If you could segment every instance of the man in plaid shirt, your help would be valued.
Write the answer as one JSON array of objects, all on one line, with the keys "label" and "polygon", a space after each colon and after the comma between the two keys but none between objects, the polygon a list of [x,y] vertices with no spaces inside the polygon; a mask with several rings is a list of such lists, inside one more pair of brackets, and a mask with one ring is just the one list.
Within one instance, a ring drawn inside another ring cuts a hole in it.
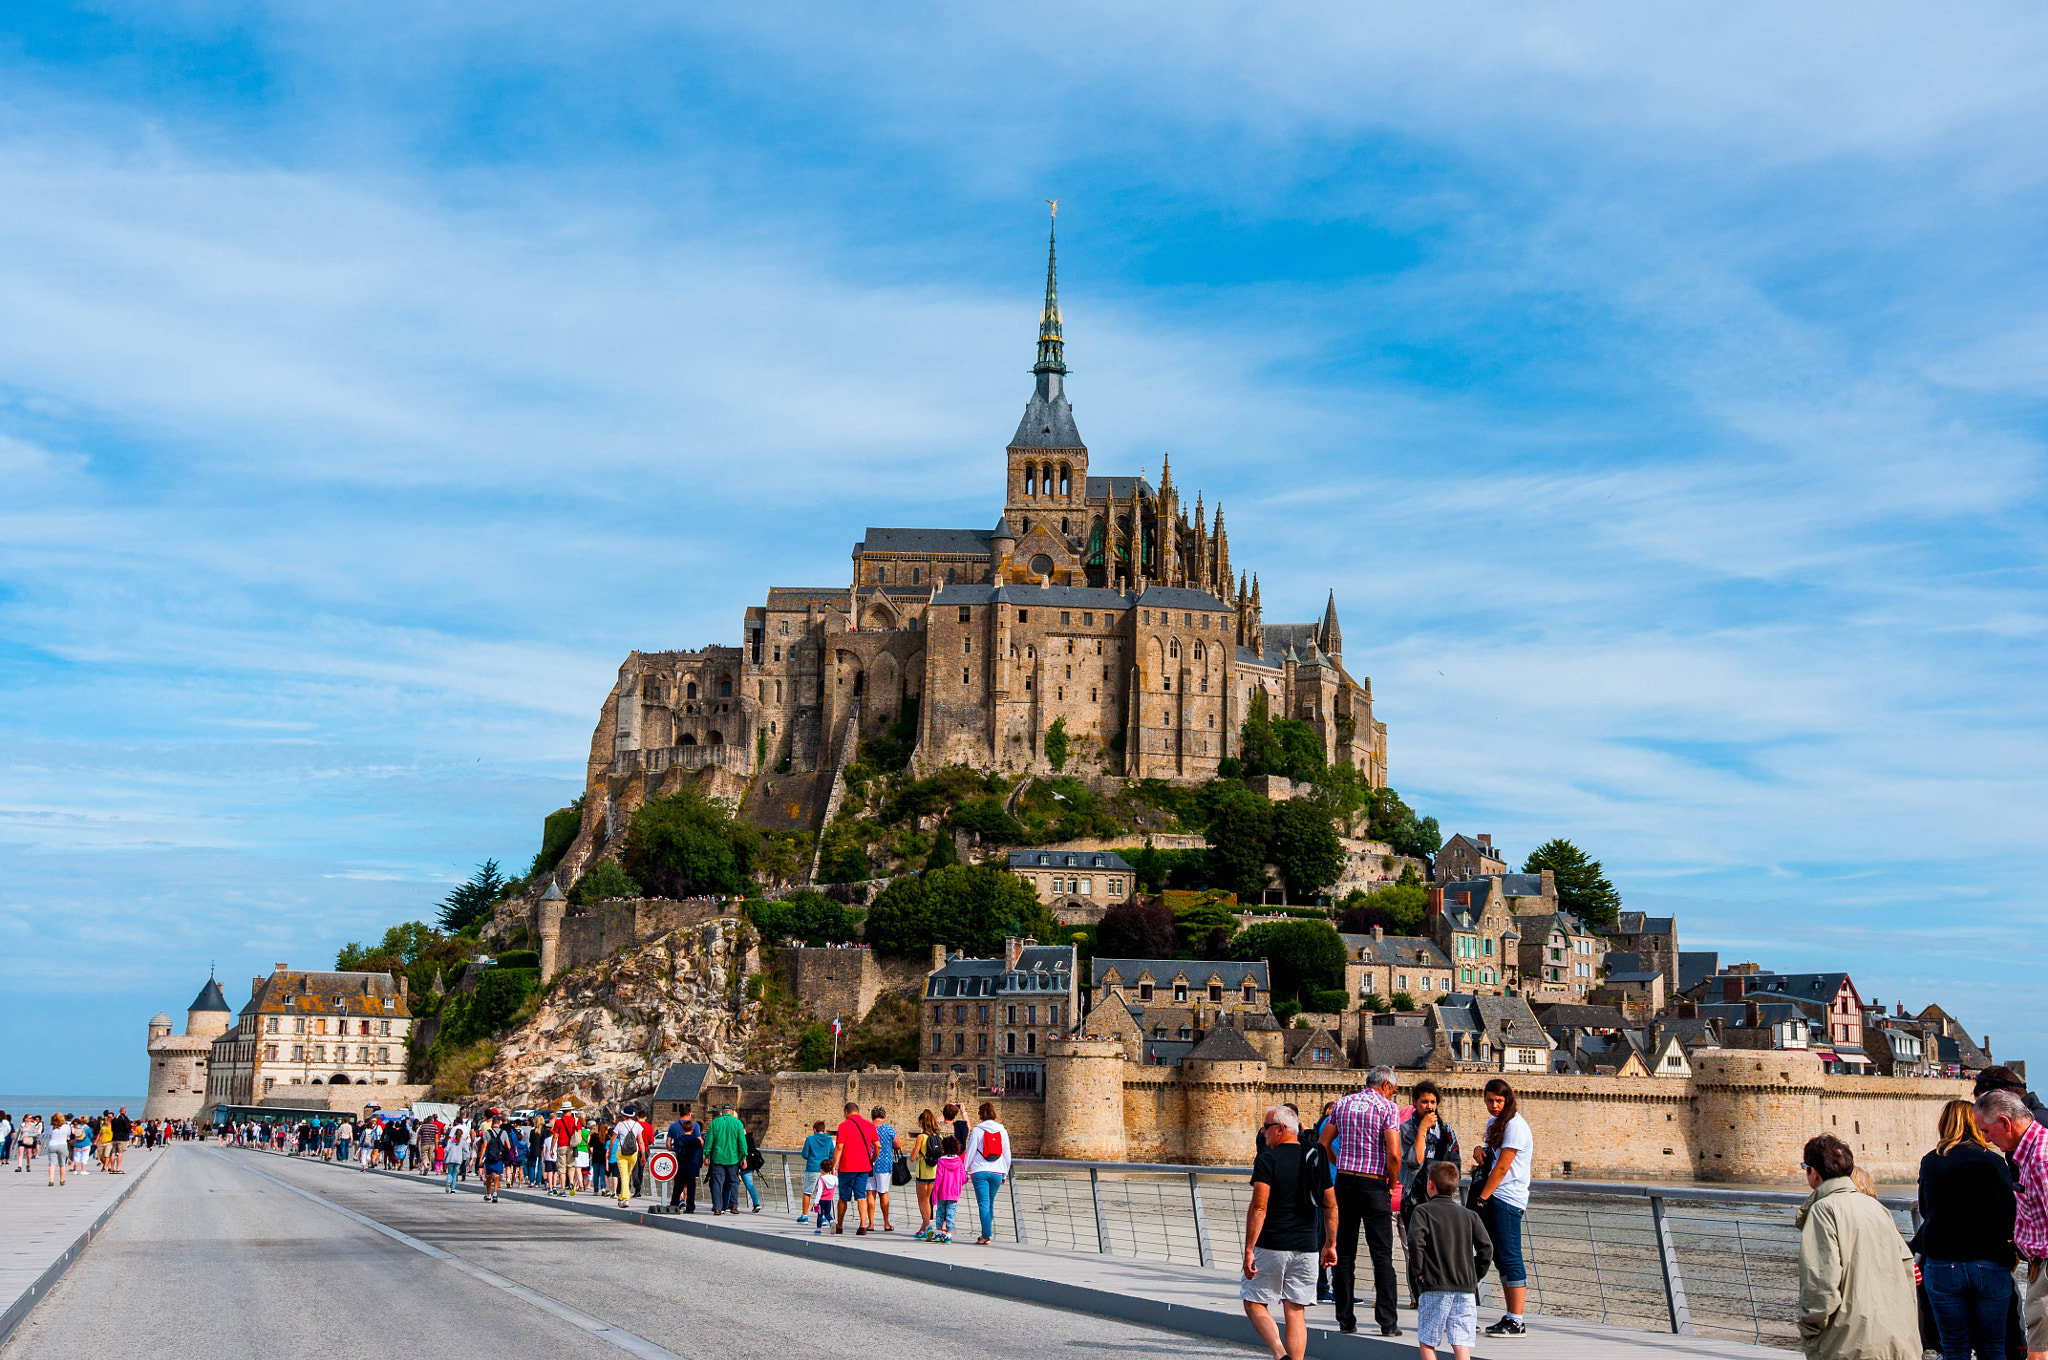
[{"label": "man in plaid shirt", "polygon": [[1338,1212],[1337,1261],[1333,1283],[1340,1331],[1357,1332],[1353,1295],[1359,1230],[1364,1227],[1375,1275],[1374,1315],[1383,1336],[1401,1336],[1396,1313],[1398,1279],[1393,1266],[1393,1224],[1391,1192],[1400,1168],[1399,1112],[1393,1098],[1397,1089],[1391,1068],[1382,1065],[1368,1073],[1366,1089],[1340,1099],[1324,1123],[1320,1141],[1331,1153],[1337,1174],[1336,1195]]},{"label": "man in plaid shirt", "polygon": [[1977,1097],[1975,1104],[1976,1123],[1987,1140],[2008,1155],[2017,1173],[2016,1216],[2012,1243],[2027,1263],[2027,1282],[2022,1313],[2028,1360],[2048,1360],[2048,1129],[2032,1118],[2022,1097],[2006,1089],[1992,1089]]}]

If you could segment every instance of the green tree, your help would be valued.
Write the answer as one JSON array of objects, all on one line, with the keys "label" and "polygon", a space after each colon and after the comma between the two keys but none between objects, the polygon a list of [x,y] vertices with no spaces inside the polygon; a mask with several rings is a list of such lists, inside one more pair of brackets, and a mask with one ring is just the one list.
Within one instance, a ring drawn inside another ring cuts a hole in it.
[{"label": "green tree", "polygon": [[1243,790],[1233,790],[1217,798],[1208,826],[1208,864],[1211,882],[1236,893],[1242,902],[1257,903],[1265,884],[1264,866],[1272,837],[1273,805],[1257,795]]},{"label": "green tree", "polygon": [[1067,760],[1069,751],[1069,739],[1064,716],[1055,719],[1045,734],[1043,741],[1045,755],[1055,773],[1062,771]]},{"label": "green tree", "polygon": [[961,863],[951,828],[942,826],[935,830],[933,844],[923,866],[926,872]]},{"label": "green tree", "polygon": [[529,878],[555,870],[580,833],[585,796],[579,795],[572,804],[544,817],[542,846],[535,856],[528,873]]},{"label": "green tree", "polygon": [[1029,936],[1050,943],[1062,938],[1062,927],[1040,901],[1031,886],[1005,869],[986,865],[952,865],[926,874],[895,879],[871,904],[863,928],[867,943],[881,954],[915,955],[939,944],[977,958],[998,955],[1007,936]]},{"label": "green tree", "polygon": [[599,859],[588,865],[574,887],[567,896],[570,904],[585,905],[614,898],[637,898],[643,895],[642,887],[615,861],[610,859]]},{"label": "green tree", "polygon": [[1346,865],[1343,849],[1326,813],[1316,804],[1304,801],[1287,801],[1273,807],[1270,857],[1286,884],[1290,900],[1311,902],[1319,892],[1338,881]]},{"label": "green tree", "polygon": [[1391,1004],[1394,1011],[1407,1012],[1416,1010],[1416,1002],[1414,997],[1406,991],[1396,991],[1391,998]]},{"label": "green tree", "polygon": [[1285,759],[1280,742],[1273,729],[1265,690],[1256,686],[1251,692],[1245,719],[1241,725],[1239,763],[1244,778],[1284,772]]},{"label": "green tree", "polygon": [[454,889],[442,900],[439,918],[441,925],[450,932],[459,932],[480,923],[488,917],[493,907],[510,886],[494,859],[486,859],[468,881]]},{"label": "green tree", "polygon": [[1432,857],[1441,849],[1442,837],[1435,817],[1418,818],[1396,791],[1384,787],[1375,794],[1367,832],[1370,838],[1388,843],[1398,853],[1420,857]]},{"label": "green tree", "polygon": [[673,795],[647,801],[634,815],[621,859],[626,871],[649,893],[675,899],[714,895],[743,895],[749,884],[752,861],[760,834],[692,785],[686,785]]},{"label": "green tree", "polygon": [[1175,930],[1182,948],[1203,959],[1219,959],[1229,957],[1230,943],[1238,928],[1238,920],[1226,894],[1221,890],[1212,890],[1183,901],[1173,909]]},{"label": "green tree", "polygon": [[1397,883],[1370,893],[1356,892],[1346,898],[1340,918],[1340,930],[1346,933],[1368,933],[1376,925],[1390,934],[1401,936],[1416,936],[1422,933],[1427,920],[1428,891],[1418,883]]},{"label": "green tree", "polygon": [[1548,868],[1554,875],[1560,907],[1577,915],[1592,926],[1611,926],[1617,918],[1622,904],[1619,894],[1604,875],[1601,863],[1591,859],[1570,841],[1555,837],[1531,852],[1524,865],[1524,873],[1538,873]]},{"label": "green tree", "polygon": [[1312,783],[1321,778],[1326,765],[1322,741],[1312,724],[1300,719],[1280,719],[1272,722],[1272,730],[1280,748],[1279,767],[1272,771],[1299,782]]},{"label": "green tree", "polygon": [[1319,920],[1294,920],[1250,926],[1231,941],[1230,957],[1239,960],[1267,960],[1273,997],[1305,1002],[1316,991],[1343,988],[1346,957],[1345,945],[1330,922]]},{"label": "green tree", "polygon": [[855,938],[862,912],[832,900],[816,889],[798,889],[776,901],[760,900],[749,905],[747,914],[768,941],[801,940],[811,945],[848,942]]}]

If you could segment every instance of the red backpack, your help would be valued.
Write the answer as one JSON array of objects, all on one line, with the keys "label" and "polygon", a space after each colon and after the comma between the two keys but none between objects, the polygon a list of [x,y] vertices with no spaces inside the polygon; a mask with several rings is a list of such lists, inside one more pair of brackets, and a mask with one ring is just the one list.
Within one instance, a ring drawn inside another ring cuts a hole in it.
[{"label": "red backpack", "polygon": [[1003,1152],[1002,1134],[994,1129],[985,1129],[982,1134],[981,1154],[984,1161],[996,1161],[1001,1159]]}]

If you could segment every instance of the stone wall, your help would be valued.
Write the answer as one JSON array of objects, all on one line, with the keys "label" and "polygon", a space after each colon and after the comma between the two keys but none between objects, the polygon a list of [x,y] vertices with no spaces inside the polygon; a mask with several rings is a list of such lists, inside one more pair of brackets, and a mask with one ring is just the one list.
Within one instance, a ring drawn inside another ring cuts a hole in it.
[{"label": "stone wall", "polygon": [[827,1023],[837,1016],[850,1026],[865,1017],[884,989],[883,972],[872,950],[861,948],[804,948],[784,946],[775,953],[786,990],[810,1016]]},{"label": "stone wall", "polygon": [[774,1074],[765,1147],[797,1149],[816,1120],[824,1120],[829,1130],[841,1122],[845,1102],[857,1101],[864,1114],[880,1104],[899,1130],[915,1129],[919,1111],[928,1107],[937,1115],[948,1102],[963,1105],[969,1123],[976,1122],[976,1109],[984,1099],[995,1105],[998,1119],[1011,1131],[1017,1157],[1039,1156],[1044,1126],[1043,1100],[1033,1097],[997,1097],[978,1092],[970,1078],[950,1073],[905,1072],[893,1069],[840,1074],[784,1072]]},{"label": "stone wall", "polygon": [[554,971],[599,961],[617,950],[655,938],[674,929],[690,927],[737,912],[737,905],[708,899],[614,899],[583,908],[581,915],[566,915],[561,919]]}]

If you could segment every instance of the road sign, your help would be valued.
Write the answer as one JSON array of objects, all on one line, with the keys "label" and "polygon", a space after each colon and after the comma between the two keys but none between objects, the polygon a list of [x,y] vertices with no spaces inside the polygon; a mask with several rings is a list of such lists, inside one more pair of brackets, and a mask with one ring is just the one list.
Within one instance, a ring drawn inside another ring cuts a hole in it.
[{"label": "road sign", "polygon": [[677,1175],[679,1164],[676,1154],[672,1151],[664,1148],[655,1150],[650,1156],[648,1164],[648,1174],[657,1182],[666,1183],[672,1181]]}]

